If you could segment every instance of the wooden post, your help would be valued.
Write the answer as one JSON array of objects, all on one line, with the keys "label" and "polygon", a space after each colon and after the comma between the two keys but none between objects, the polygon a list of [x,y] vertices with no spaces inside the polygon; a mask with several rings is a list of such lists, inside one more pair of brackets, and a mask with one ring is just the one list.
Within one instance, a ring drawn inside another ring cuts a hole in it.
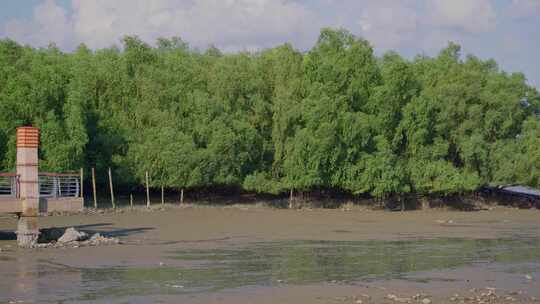
[{"label": "wooden post", "polygon": [[289,209],[292,209],[293,205],[292,206],[293,202],[293,191],[295,191],[291,188],[290,192],[289,205]]},{"label": "wooden post", "polygon": [[131,192],[130,195],[130,207],[133,208],[133,196]]},{"label": "wooden post", "polygon": [[182,187],[180,195],[180,205],[182,205],[184,200],[184,190]]},{"label": "wooden post", "polygon": [[80,170],[80,196],[83,200],[83,207],[84,205],[84,172],[82,167]]},{"label": "wooden post", "polygon": [[150,208],[150,204],[149,187],[149,175],[147,170],[146,173],[146,188],[147,204],[147,208]]},{"label": "wooden post", "polygon": [[97,202],[96,189],[95,167],[91,169],[92,173],[92,182],[93,190],[94,208],[98,208]]},{"label": "wooden post", "polygon": [[164,205],[164,187],[162,184],[161,189],[161,204]]},{"label": "wooden post", "polygon": [[111,203],[114,210],[116,208],[115,203],[113,187],[112,175],[111,168],[108,169],[109,181],[110,191],[111,199]]}]

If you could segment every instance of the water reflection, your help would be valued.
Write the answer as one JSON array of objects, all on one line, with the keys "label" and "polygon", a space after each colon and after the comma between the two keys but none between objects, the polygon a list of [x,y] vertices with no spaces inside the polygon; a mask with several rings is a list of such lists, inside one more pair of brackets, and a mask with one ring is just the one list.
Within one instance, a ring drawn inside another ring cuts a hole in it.
[{"label": "water reflection", "polygon": [[89,269],[85,268],[75,269],[52,264],[47,261],[26,261],[17,260],[16,264],[25,264],[14,271],[14,286],[0,285],[0,302],[11,299],[5,296],[13,287],[16,294],[29,291],[40,296],[41,301],[71,300],[75,302],[138,296],[169,294],[199,293],[248,286],[266,286],[284,284],[302,284],[333,281],[348,282],[388,278],[399,278],[416,271],[454,268],[482,262],[510,263],[525,262],[540,263],[540,239],[477,240],[455,239],[437,239],[433,240],[403,241],[319,242],[310,241],[258,243],[245,246],[206,250],[181,250],[164,253],[168,258],[188,262],[192,267],[131,268],[127,267]]},{"label": "water reflection", "polygon": [[79,269],[68,268],[52,264],[48,262],[40,261],[26,254],[22,254],[14,258],[8,258],[0,259],[0,266],[2,270],[0,282],[0,303],[8,302],[19,303],[51,302],[56,303],[67,298],[71,298],[75,295],[79,294],[82,280],[83,272]]},{"label": "water reflection", "polygon": [[411,272],[429,270],[453,268],[479,262],[492,262],[507,263],[511,262],[540,261],[540,240],[534,239],[508,240],[484,240],[439,239],[429,240],[386,242],[380,241],[345,242],[315,242],[311,241],[262,243],[252,244],[247,247],[238,248],[203,250],[183,250],[168,253],[169,258],[193,262],[199,265],[187,268],[173,268],[137,269],[125,268],[85,270],[83,274],[85,282],[100,282],[106,277],[108,282],[106,288],[95,286],[94,291],[85,295],[85,299],[114,295],[119,296],[137,295],[193,293],[215,291],[246,286],[265,286],[283,284],[302,284],[333,281],[345,282],[389,278],[399,278]]}]

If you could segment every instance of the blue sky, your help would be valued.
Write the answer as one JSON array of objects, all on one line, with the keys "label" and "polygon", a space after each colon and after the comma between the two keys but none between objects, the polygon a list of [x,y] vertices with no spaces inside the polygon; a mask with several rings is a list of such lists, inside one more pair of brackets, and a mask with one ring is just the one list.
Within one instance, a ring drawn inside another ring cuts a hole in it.
[{"label": "blue sky", "polygon": [[200,48],[215,45],[227,51],[254,50],[269,47],[288,42],[301,49],[306,49],[314,44],[321,27],[343,27],[369,40],[379,54],[389,50],[395,50],[409,58],[417,54],[434,55],[451,40],[462,45],[464,53],[471,53],[483,58],[493,58],[507,72],[523,72],[531,84],[540,89],[540,0],[151,0],[2,0],[0,4],[0,37],[8,37],[25,44],[41,47],[53,42],[66,51],[72,50],[82,42],[95,49],[117,44],[123,35],[136,35],[151,43],[158,37],[180,36],[194,46]]}]

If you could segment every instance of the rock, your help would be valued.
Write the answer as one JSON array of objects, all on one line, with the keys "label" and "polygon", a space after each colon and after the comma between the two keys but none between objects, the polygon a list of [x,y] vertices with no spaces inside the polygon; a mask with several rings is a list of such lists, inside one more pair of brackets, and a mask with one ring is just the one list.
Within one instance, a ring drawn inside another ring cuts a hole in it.
[{"label": "rock", "polygon": [[59,243],[67,243],[80,241],[84,241],[88,239],[88,234],[84,232],[80,232],[78,231],[74,228],[68,228],[64,233],[58,240]]},{"label": "rock", "polygon": [[423,304],[431,304],[432,302],[429,298],[425,298],[420,302]]},{"label": "rock", "polygon": [[49,228],[41,229],[38,241],[40,243],[46,243],[58,241],[65,233],[67,229],[61,228],[51,227],[53,228]]},{"label": "rock", "polygon": [[103,245],[119,244],[120,242],[118,238],[113,238],[105,237],[98,233],[95,233],[84,245],[96,246]]},{"label": "rock", "polygon": [[411,301],[411,299],[409,298],[400,298],[393,294],[388,294],[386,297],[386,298],[395,301],[393,302],[404,303],[410,303]]}]

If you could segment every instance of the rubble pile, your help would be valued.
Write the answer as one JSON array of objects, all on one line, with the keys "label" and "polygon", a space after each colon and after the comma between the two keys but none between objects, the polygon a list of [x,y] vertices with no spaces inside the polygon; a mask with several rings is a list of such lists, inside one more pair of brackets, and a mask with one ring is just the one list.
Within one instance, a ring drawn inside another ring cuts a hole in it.
[{"label": "rubble pile", "polygon": [[72,247],[74,248],[92,246],[99,246],[120,244],[119,238],[102,236],[100,233],[96,233],[90,236],[88,233],[76,230],[74,227],[65,229],[57,228],[43,229],[41,232],[39,242],[35,247],[39,248],[56,247],[54,248],[67,247]]}]

